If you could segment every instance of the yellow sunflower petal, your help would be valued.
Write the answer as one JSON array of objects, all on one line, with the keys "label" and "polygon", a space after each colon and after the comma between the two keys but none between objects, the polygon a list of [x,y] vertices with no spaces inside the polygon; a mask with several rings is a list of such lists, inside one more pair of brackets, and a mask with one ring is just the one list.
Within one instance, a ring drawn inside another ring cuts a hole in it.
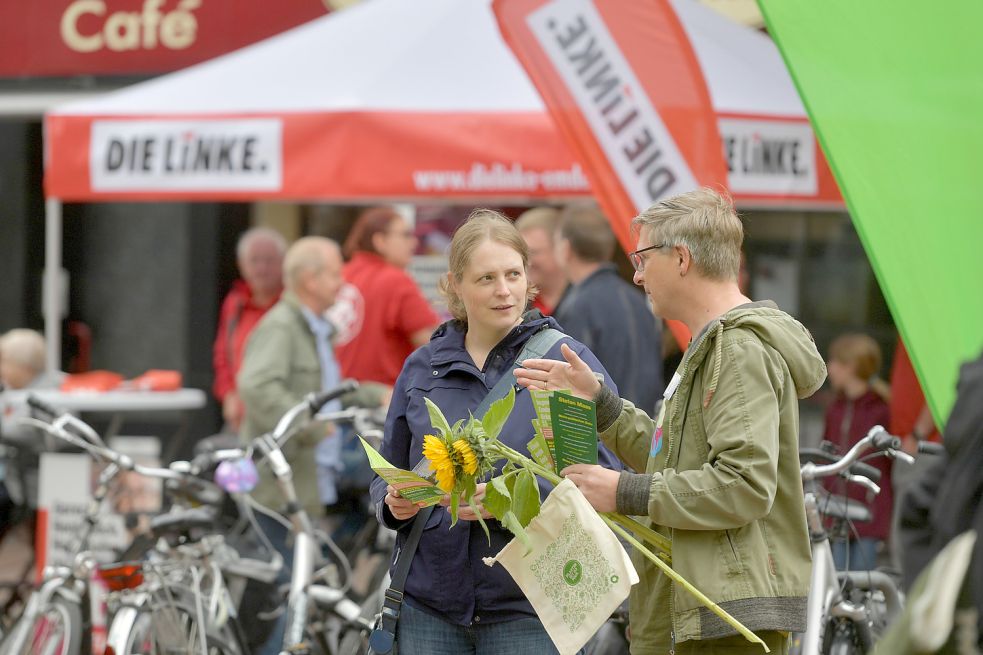
[{"label": "yellow sunflower petal", "polygon": [[450,454],[443,440],[433,435],[424,435],[423,455],[430,461],[432,470],[436,470],[439,465],[450,458]]},{"label": "yellow sunflower petal", "polygon": [[454,464],[451,453],[443,440],[433,435],[425,435],[423,453],[430,463],[430,469],[436,472],[437,486],[447,492],[451,492],[455,484]]},{"label": "yellow sunflower petal", "polygon": [[458,439],[451,445],[461,458],[462,462],[462,467],[467,475],[473,475],[477,469],[477,457],[473,450],[465,439]]},{"label": "yellow sunflower petal", "polygon": [[443,467],[436,470],[437,486],[442,490],[448,493],[453,491],[455,484],[455,477],[452,464],[451,466]]}]

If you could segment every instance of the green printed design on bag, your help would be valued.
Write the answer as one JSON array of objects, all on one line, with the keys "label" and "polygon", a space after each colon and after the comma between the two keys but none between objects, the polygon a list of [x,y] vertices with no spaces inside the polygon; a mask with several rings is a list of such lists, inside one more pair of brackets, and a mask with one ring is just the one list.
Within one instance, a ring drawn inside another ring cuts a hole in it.
[{"label": "green printed design on bag", "polygon": [[600,599],[609,592],[618,577],[615,569],[594,540],[577,519],[576,515],[572,513],[564,522],[556,540],[549,544],[544,552],[529,567],[549,600],[557,610],[570,630],[576,630],[595,609]]},{"label": "green printed design on bag", "polygon": [[564,568],[563,573],[564,581],[573,587],[581,581],[583,569],[579,561],[573,559],[568,561]]}]

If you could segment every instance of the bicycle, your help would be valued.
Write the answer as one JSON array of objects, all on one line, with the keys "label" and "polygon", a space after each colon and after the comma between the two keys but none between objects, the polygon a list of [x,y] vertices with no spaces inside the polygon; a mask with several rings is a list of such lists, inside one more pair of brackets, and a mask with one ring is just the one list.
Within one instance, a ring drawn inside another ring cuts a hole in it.
[{"label": "bicycle", "polygon": [[86,511],[81,533],[72,551],[72,564],[45,566],[40,586],[31,593],[21,614],[0,643],[0,655],[91,655],[93,650],[92,639],[85,639],[95,584],[94,575],[100,566],[92,553],[87,550],[98,520],[102,503],[118,475],[126,470],[168,479],[178,474],[166,469],[154,469],[136,464],[128,457],[108,449],[94,430],[81,420],[67,413],[60,414],[35,397],[29,395],[28,403],[38,414],[53,417],[50,423],[31,417],[19,418],[17,423],[40,429],[46,434],[79,448],[107,464],[99,476],[94,493]]},{"label": "bicycle", "polygon": [[820,465],[808,460],[801,466],[807,520],[812,546],[812,572],[807,607],[807,625],[805,633],[793,636],[794,651],[803,655],[845,655],[870,652],[876,637],[901,611],[901,595],[893,578],[881,570],[836,572],[829,537],[823,520],[824,516],[840,521],[869,521],[870,511],[862,506],[839,501],[819,490],[817,480],[837,475],[876,494],[881,490],[874,480],[881,476],[878,470],[860,461],[867,452],[913,462],[910,455],[900,450],[900,439],[889,434],[880,426],[875,426],[842,457],[837,458],[821,451],[803,451],[803,457],[824,459],[830,463]]},{"label": "bicycle", "polygon": [[[259,436],[245,449],[227,449],[216,452],[209,457],[214,462],[251,461],[256,453],[271,466],[285,501],[285,519],[294,535],[293,562],[289,587],[286,596],[286,624],[282,652],[297,655],[303,653],[335,654],[344,652],[357,653],[360,643],[365,642],[374,622],[375,595],[370,594],[367,600],[360,604],[348,596],[352,574],[347,556],[336,547],[327,535],[316,529],[307,513],[298,502],[292,478],[292,470],[281,449],[290,438],[314,419],[335,422],[356,422],[366,411],[355,408],[318,414],[324,404],[355,389],[355,383],[350,382],[320,394],[310,394],[284,414],[270,433]],[[320,544],[325,544],[341,565],[344,584],[329,581],[331,566],[320,566]],[[253,508],[273,516],[277,513],[253,504]]]}]

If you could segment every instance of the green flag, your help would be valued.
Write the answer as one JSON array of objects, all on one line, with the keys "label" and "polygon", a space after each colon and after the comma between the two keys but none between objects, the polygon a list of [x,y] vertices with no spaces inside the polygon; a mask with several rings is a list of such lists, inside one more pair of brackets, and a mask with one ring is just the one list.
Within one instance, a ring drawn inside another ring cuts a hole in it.
[{"label": "green flag", "polygon": [[979,30],[983,22],[983,2],[967,0],[929,4],[885,0],[758,0],[770,31],[788,65],[912,359],[938,425],[943,425],[953,404],[959,364],[977,355],[983,345],[983,43]]}]

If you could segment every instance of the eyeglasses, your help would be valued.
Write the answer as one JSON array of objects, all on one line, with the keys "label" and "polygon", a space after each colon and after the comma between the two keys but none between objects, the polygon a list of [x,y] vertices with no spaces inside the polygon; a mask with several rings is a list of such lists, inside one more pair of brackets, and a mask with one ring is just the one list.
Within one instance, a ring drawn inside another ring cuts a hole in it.
[{"label": "eyeglasses", "polygon": [[636,250],[628,254],[629,259],[634,268],[638,272],[644,272],[645,260],[641,257],[641,253],[651,250],[665,247],[669,244],[663,243]]}]

